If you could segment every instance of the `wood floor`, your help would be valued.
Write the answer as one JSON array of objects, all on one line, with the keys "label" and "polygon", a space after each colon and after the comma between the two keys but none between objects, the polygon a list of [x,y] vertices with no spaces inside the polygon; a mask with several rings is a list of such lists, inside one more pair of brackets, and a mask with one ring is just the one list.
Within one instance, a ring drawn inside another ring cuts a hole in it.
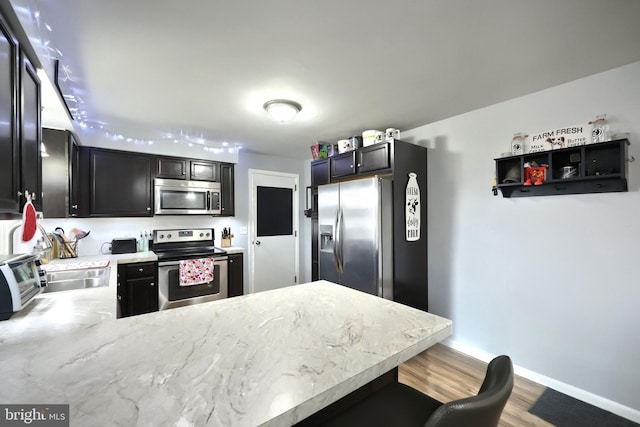
[{"label": "wood floor", "polygon": [[[438,344],[403,364],[399,368],[399,381],[425,393],[444,403],[476,394],[484,378],[487,364],[443,345]],[[553,425],[527,412],[530,407],[538,398],[546,387],[516,375],[514,381],[514,387],[511,395],[503,412],[499,426],[504,427],[549,426]]]}]

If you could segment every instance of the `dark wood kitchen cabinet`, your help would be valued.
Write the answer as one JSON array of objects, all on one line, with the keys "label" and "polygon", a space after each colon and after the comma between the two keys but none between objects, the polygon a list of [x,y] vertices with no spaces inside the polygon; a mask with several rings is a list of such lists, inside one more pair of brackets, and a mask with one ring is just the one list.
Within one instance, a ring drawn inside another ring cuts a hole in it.
[{"label": "dark wood kitchen cabinet", "polygon": [[243,256],[242,252],[237,254],[228,254],[228,296],[230,297],[239,296],[243,295]]},{"label": "dark wood kitchen cabinet", "polygon": [[358,175],[367,174],[371,172],[382,173],[385,171],[391,171],[392,165],[392,155],[398,146],[402,147],[403,142],[398,141],[375,144],[352,151],[337,155],[329,159],[331,164],[331,179],[336,179]]},{"label": "dark wood kitchen cabinet", "polygon": [[34,207],[38,210],[42,210],[42,185],[41,142],[41,90],[40,81],[35,68],[27,57],[21,52],[21,96],[22,104],[20,138],[21,155],[20,153],[20,184],[22,191],[27,191],[32,194]]},{"label": "dark wood kitchen cabinet", "polygon": [[190,160],[190,179],[193,180],[204,181],[219,182],[219,164],[214,162]]},{"label": "dark wood kitchen cabinet", "polygon": [[157,178],[186,180],[188,177],[187,173],[188,171],[188,160],[186,159],[169,157],[155,157],[156,171],[155,177]]},{"label": "dark wood kitchen cabinet", "polygon": [[319,276],[318,247],[318,213],[317,209],[318,199],[318,186],[321,185],[330,183],[330,159],[322,159],[311,163],[311,195],[312,199],[311,212],[312,238],[312,263],[311,270],[312,280],[318,280]]},{"label": "dark wood kitchen cabinet", "polygon": [[152,201],[152,187],[151,156],[143,154],[130,152],[81,147],[80,154],[80,173],[81,177],[80,206],[82,216],[103,217],[153,216]]},{"label": "dark wood kitchen cabinet", "polygon": [[0,13],[0,153],[3,153],[0,157],[0,213],[18,213],[20,200],[18,193],[20,189],[19,180],[19,163],[18,114],[19,102],[18,81],[19,69],[18,65],[19,59],[19,44],[4,19]]},{"label": "dark wood kitchen cabinet", "polygon": [[157,262],[145,262],[141,263],[123,264],[118,265],[117,282],[117,295],[120,317],[125,317],[158,311],[159,307],[159,297],[157,281]]},{"label": "dark wood kitchen cabinet", "polygon": [[20,48],[19,42],[12,32],[6,20],[0,14],[0,154],[0,214],[19,215],[26,200],[23,195],[27,190],[33,197],[33,202],[37,211],[42,209],[42,176],[40,147],[41,133],[41,86],[35,68],[28,57]]},{"label": "dark wood kitchen cabinet", "polygon": [[195,159],[191,159],[176,157],[154,156],[155,168],[155,178],[189,180],[219,182],[222,178],[222,164],[221,163]]},{"label": "dark wood kitchen cabinet", "polygon": [[77,216],[78,210],[79,184],[79,160],[78,155],[79,149],[72,133],[68,131],[43,128],[43,142],[49,156],[42,158],[43,182],[43,205],[42,209],[45,218],[61,218]]},{"label": "dark wood kitchen cabinet", "polygon": [[355,165],[356,155],[355,151],[351,151],[344,153],[340,154],[329,159],[330,163],[331,178],[336,178],[354,175],[356,171]]},{"label": "dark wood kitchen cabinet", "polygon": [[69,132],[70,167],[69,168],[69,213],[71,217],[79,216],[80,212],[79,208],[80,206],[80,199],[81,195],[80,190],[81,186],[80,163],[80,149],[73,135]]},{"label": "dark wood kitchen cabinet", "polygon": [[234,173],[234,164],[228,163],[220,163],[219,167],[220,173],[221,195],[221,216],[234,216],[235,212],[234,205],[235,184]]}]

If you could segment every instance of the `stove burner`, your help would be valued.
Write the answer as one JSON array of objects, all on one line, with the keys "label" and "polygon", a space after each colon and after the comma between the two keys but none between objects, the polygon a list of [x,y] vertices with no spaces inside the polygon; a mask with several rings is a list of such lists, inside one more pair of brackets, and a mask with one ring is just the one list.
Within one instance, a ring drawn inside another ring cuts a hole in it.
[{"label": "stove burner", "polygon": [[226,255],[226,251],[214,246],[214,229],[210,228],[198,228],[196,229],[172,229],[154,230],[153,235],[153,252],[155,252],[159,259],[164,261],[190,259],[219,256]]}]

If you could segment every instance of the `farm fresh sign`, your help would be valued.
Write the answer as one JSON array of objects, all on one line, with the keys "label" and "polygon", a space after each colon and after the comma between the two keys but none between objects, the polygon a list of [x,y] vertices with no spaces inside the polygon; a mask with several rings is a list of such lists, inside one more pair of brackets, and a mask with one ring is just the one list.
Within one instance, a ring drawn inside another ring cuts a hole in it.
[{"label": "farm fresh sign", "polygon": [[556,149],[585,145],[591,141],[591,135],[592,125],[585,122],[585,124],[548,130],[531,134],[525,139],[525,153],[531,153]]}]

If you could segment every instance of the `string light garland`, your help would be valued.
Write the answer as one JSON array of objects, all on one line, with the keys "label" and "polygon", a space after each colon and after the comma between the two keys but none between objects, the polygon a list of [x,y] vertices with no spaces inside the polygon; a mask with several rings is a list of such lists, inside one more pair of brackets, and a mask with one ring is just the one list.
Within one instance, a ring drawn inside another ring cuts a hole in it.
[{"label": "string light garland", "polygon": [[230,143],[226,141],[218,142],[205,139],[202,134],[195,136],[183,131],[176,135],[169,133],[157,138],[137,138],[110,130],[107,124],[93,120],[89,116],[84,105],[84,101],[78,93],[84,91],[77,84],[78,79],[69,64],[62,62],[63,54],[61,50],[54,46],[52,40],[47,36],[54,31],[47,21],[43,21],[41,13],[36,7],[30,10],[40,34],[41,50],[52,63],[57,60],[60,64],[58,70],[58,83],[63,83],[67,93],[61,93],[73,120],[77,122],[78,126],[83,129],[90,129],[96,132],[101,132],[105,138],[133,144],[138,146],[170,143],[175,144],[184,144],[190,147],[202,146],[203,151],[213,153],[211,154],[236,153],[242,149],[242,145],[237,143]]}]

